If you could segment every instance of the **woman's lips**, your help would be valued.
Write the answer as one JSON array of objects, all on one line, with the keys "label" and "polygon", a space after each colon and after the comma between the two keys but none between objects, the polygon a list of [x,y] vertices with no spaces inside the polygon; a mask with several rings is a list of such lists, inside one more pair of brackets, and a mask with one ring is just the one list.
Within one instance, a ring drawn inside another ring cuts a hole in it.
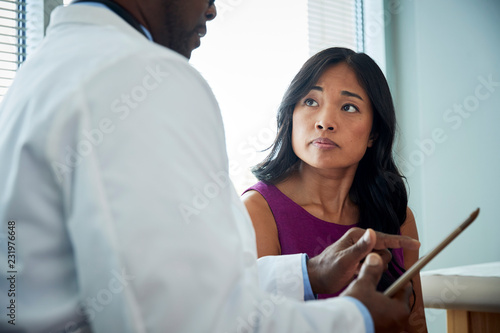
[{"label": "woman's lips", "polygon": [[335,142],[327,138],[317,138],[310,143],[313,145],[321,149],[327,149],[327,150],[331,149],[340,148]]}]

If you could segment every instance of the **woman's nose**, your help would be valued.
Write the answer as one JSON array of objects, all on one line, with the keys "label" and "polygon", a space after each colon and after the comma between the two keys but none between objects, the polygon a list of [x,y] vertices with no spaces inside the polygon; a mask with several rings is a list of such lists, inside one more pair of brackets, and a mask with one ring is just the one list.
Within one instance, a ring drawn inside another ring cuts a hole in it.
[{"label": "woman's nose", "polygon": [[322,119],[323,120],[318,120],[316,123],[316,128],[320,130],[326,130],[333,131],[336,127],[333,123],[333,121],[329,121]]},{"label": "woman's nose", "polygon": [[335,106],[330,105],[326,103],[319,111],[317,114],[316,125],[316,129],[323,130],[333,131],[338,128],[337,119],[338,116],[335,110]]}]

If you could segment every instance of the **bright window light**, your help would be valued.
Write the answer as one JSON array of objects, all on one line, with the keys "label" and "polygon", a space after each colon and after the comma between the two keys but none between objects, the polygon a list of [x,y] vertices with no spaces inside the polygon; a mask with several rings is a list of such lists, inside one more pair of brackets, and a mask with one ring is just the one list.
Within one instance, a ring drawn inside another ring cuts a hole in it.
[{"label": "bright window light", "polygon": [[291,80],[311,54],[330,46],[344,46],[357,50],[359,34],[356,29],[363,26],[358,19],[362,13],[362,0],[216,0],[218,15],[214,21],[207,24],[208,34],[202,41],[201,47],[193,52],[191,64],[200,71],[212,88],[220,106],[224,122],[231,178],[239,194],[257,181],[250,171],[251,167],[263,160],[267,153],[262,151],[271,145],[276,134],[276,111],[283,95]]}]

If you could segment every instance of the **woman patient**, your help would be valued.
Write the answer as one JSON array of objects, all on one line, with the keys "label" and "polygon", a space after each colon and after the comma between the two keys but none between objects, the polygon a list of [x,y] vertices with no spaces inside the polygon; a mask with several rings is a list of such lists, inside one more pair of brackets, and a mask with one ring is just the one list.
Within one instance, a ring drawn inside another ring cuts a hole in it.
[{"label": "woman patient", "polygon": [[[368,55],[343,48],[329,48],[310,58],[295,77],[285,94],[278,111],[278,133],[269,154],[253,171],[259,182],[244,192],[243,200],[249,212],[256,232],[258,256],[305,253],[310,257],[315,257],[352,227],[371,228],[388,234],[400,234],[418,239],[415,219],[407,204],[407,193],[403,178],[393,161],[392,150],[396,125],[395,112],[389,88],[384,76],[377,64]],[[419,258],[418,251],[393,249],[391,261],[379,284],[379,290],[384,290]],[[408,332],[426,332],[420,280],[418,275],[413,281],[413,308],[408,327]],[[334,294],[323,294],[321,290],[313,290],[321,299],[338,295],[342,290]]]}]

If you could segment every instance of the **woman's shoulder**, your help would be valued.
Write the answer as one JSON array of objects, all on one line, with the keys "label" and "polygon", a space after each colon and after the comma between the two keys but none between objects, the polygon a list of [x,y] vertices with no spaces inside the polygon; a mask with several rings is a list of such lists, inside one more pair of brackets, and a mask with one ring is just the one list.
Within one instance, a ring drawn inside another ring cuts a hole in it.
[{"label": "woman's shoulder", "polygon": [[268,203],[263,195],[258,191],[251,187],[243,193],[242,200],[249,214],[253,224],[257,239],[257,248],[259,257],[266,255],[276,255],[281,254],[281,249],[280,247],[277,228],[273,213]]},{"label": "woman's shoulder", "polygon": [[406,216],[405,220],[402,225],[403,227],[406,224],[415,224],[415,217],[413,212],[407,205],[406,212]]},{"label": "woman's shoulder", "polygon": [[407,207],[406,214],[406,218],[402,225],[401,226],[401,234],[407,236],[411,237],[418,240],[418,233],[416,224],[415,217],[412,211],[409,207]]},{"label": "woman's shoulder", "polygon": [[247,207],[247,209],[249,205],[252,206],[261,207],[265,205],[267,206],[267,202],[264,197],[259,190],[255,188],[253,186],[249,188],[241,195],[241,198],[244,203]]},{"label": "woman's shoulder", "polygon": [[252,209],[261,209],[265,208],[270,209],[266,198],[272,190],[270,188],[270,184],[267,184],[261,181],[260,181],[246,189],[241,196],[242,200],[247,207],[247,209],[251,208]]},{"label": "woman's shoulder", "polygon": [[250,192],[257,192],[265,195],[266,193],[271,192],[274,190],[275,186],[269,183],[263,182],[264,181],[259,181],[245,190],[242,195],[242,196]]},{"label": "woman's shoulder", "polygon": [[259,181],[259,182],[250,187],[243,192],[242,197],[243,202],[249,202],[258,204],[263,205],[261,204],[267,203],[271,204],[277,200],[280,196],[279,190],[272,184]]}]

